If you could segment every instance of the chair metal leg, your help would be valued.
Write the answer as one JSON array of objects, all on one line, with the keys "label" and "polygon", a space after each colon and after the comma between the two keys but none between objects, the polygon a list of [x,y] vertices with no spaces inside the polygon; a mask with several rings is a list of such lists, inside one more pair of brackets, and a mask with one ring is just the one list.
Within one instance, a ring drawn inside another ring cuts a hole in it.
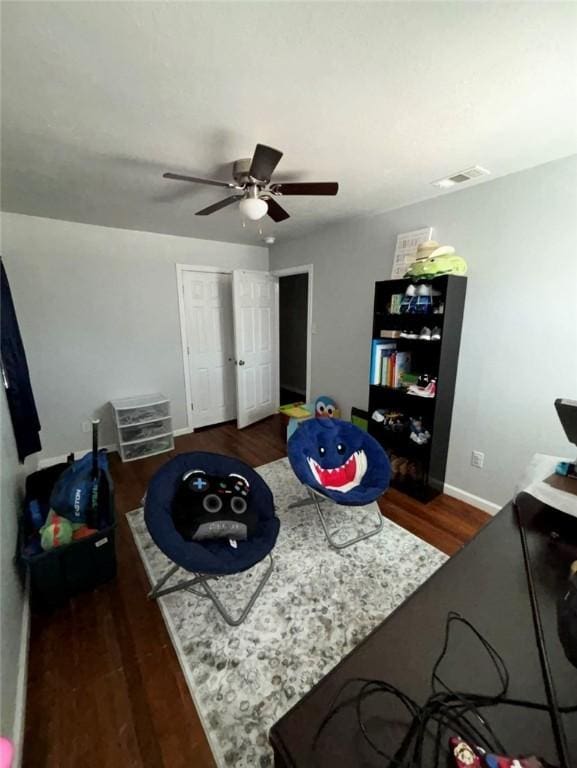
[{"label": "chair metal leg", "polygon": [[229,625],[235,627],[240,625],[245,620],[264,587],[274,569],[274,562],[272,557],[269,553],[269,565],[266,571],[261,578],[256,588],[245,607],[236,619],[229,613],[211,587],[207,581],[203,581],[202,585],[222,617]]},{"label": "chair metal leg", "polygon": [[313,505],[317,504],[316,498],[311,494],[310,489],[306,488],[309,490],[309,497],[294,502],[287,507],[287,509],[296,509]]},{"label": "chair metal leg", "polygon": [[207,578],[217,578],[198,575],[195,578],[179,582],[175,585],[162,589],[163,586],[178,569],[181,566],[173,565],[157,582],[148,594],[148,599],[156,599],[165,595],[178,591],[182,589],[186,589],[201,582]]},{"label": "chair metal leg", "polygon": [[148,594],[148,599],[153,599],[159,596],[160,591],[162,587],[174,573],[178,570],[179,566],[177,565],[173,565],[156,583]]},{"label": "chair metal leg", "polygon": [[297,508],[311,505],[315,506],[317,512],[327,539],[331,547],[337,550],[341,550],[353,545],[378,533],[383,527],[383,518],[378,507],[376,511],[377,521],[376,526],[354,538],[341,542],[336,541],[328,529],[327,523],[321,508],[321,502],[326,501],[325,497],[315,491],[306,485],[310,497],[294,503],[289,506],[289,509]]},{"label": "chair metal leg", "polygon": [[[148,595],[149,599],[156,599],[165,595],[184,589],[188,590],[201,597],[206,597],[212,600],[215,606],[222,617],[230,626],[238,626],[245,620],[269,578],[274,568],[273,556],[269,554],[269,565],[256,587],[247,604],[236,619],[230,614],[209,584],[210,579],[215,580],[222,577],[212,576],[204,574],[197,574],[195,578],[179,582],[172,587],[162,588],[169,578],[179,569],[178,565],[172,566],[159,580]],[[203,587],[205,594],[192,589],[197,583]]]}]

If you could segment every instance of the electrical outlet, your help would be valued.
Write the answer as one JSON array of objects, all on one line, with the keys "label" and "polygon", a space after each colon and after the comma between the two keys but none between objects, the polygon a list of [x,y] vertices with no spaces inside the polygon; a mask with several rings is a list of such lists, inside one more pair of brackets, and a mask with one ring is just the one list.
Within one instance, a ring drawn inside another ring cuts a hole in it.
[{"label": "electrical outlet", "polygon": [[483,468],[485,456],[483,452],[477,451],[472,451],[471,458],[471,466],[478,468]]},{"label": "electrical outlet", "polygon": [[91,422],[89,421],[83,421],[81,424],[83,434],[84,433],[90,433],[91,429]]}]

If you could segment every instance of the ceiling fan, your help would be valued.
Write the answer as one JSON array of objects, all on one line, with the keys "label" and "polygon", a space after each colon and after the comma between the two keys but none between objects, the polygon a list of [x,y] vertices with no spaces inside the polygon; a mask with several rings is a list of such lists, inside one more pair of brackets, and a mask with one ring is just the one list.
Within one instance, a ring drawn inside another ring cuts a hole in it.
[{"label": "ceiling fan", "polygon": [[261,144],[257,144],[252,158],[239,159],[233,163],[233,182],[201,178],[167,172],[163,174],[163,178],[217,186],[235,190],[235,194],[217,202],[197,212],[196,215],[207,216],[238,201],[241,213],[251,220],[258,220],[267,215],[276,222],[288,219],[291,215],[276,201],[278,197],[293,195],[336,195],[338,191],[338,182],[285,182],[271,183],[271,177],[283,154],[274,148]]}]

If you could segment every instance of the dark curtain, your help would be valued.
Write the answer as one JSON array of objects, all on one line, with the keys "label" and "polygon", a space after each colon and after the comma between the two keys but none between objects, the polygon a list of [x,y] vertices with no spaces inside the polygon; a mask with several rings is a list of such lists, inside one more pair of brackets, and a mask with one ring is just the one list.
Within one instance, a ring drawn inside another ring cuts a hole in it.
[{"label": "dark curtain", "polygon": [[32,390],[25,352],[17,320],[11,292],[3,262],[0,260],[1,273],[0,278],[0,346],[3,384],[5,389],[20,462],[24,461],[26,456],[42,450],[39,436],[40,424]]}]

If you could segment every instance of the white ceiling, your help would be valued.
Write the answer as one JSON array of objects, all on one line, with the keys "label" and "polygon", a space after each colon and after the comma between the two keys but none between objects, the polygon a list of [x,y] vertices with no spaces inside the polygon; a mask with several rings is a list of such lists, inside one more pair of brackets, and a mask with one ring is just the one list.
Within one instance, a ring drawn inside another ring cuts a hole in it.
[{"label": "white ceiling", "polygon": [[429,182],[477,163],[503,175],[577,152],[577,4],[570,2],[515,3],[205,2],[2,2],[3,210],[103,225],[238,242],[259,242],[255,224],[243,230],[237,206],[203,219],[193,212],[227,194],[225,190],[162,180],[164,170],[228,178],[231,160],[251,154],[257,140],[285,151],[277,176],[341,182],[337,198],[293,198],[282,201],[292,218],[277,225],[265,218],[264,234],[274,234],[279,241],[342,218],[374,213],[440,194]]}]

